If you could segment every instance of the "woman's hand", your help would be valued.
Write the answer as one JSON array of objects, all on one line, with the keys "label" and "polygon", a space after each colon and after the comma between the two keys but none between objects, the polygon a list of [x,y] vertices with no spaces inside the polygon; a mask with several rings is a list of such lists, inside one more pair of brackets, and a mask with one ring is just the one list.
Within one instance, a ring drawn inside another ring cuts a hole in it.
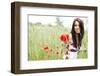
[{"label": "woman's hand", "polygon": [[77,50],[73,45],[69,45],[69,51],[73,50]]}]

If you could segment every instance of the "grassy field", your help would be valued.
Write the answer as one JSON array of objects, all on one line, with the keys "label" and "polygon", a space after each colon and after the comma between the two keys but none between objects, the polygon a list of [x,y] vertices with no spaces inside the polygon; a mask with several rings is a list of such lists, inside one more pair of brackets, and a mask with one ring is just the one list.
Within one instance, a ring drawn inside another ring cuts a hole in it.
[{"label": "grassy field", "polygon": [[[59,59],[63,59],[63,53],[64,55],[63,50],[63,48],[62,43],[59,38],[62,33],[66,33],[68,34],[70,33],[69,29],[61,26],[52,26],[38,25],[30,23],[29,22],[28,35],[28,60],[52,60]],[[78,53],[78,58],[77,56],[78,60],[80,58],[87,58],[87,50],[84,50],[79,52]],[[87,33],[85,33],[82,45],[82,48],[86,48],[87,49]]]}]

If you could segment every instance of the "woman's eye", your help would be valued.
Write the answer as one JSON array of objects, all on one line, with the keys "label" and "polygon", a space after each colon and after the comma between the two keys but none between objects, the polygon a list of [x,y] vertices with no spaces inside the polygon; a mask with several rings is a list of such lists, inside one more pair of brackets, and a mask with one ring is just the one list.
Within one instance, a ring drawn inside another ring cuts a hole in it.
[{"label": "woman's eye", "polygon": [[78,26],[76,24],[73,26]]}]

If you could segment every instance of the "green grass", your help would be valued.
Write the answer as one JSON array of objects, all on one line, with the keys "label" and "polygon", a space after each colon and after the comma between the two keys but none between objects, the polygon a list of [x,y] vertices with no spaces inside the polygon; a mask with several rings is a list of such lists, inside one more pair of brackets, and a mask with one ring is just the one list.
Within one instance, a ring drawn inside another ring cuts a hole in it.
[{"label": "green grass", "polygon": [[[60,42],[59,36],[63,33],[68,33],[69,35],[70,31],[68,31],[69,29],[68,30],[64,27],[58,26],[44,26],[40,25],[40,26],[32,24],[29,23],[28,34],[28,60],[49,60],[47,59],[51,60],[62,59],[63,55],[64,54],[60,52],[64,49],[63,48],[61,41]],[[79,52],[78,53],[78,58],[87,58],[87,51],[81,51]],[[83,48],[87,48],[87,35],[85,35],[83,40],[83,44],[82,46]],[[44,51],[45,46],[46,47],[48,47],[48,52]],[[58,52],[59,54],[56,53]],[[52,52],[51,50],[52,48]]]},{"label": "green grass", "polygon": [[84,51],[79,51],[77,57],[78,59],[82,59],[87,58],[87,50],[82,50]]}]

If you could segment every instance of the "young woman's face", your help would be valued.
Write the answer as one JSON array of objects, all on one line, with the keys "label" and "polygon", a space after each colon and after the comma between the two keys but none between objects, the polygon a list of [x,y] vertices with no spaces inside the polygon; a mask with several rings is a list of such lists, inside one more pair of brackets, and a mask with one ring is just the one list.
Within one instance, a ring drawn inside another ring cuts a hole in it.
[{"label": "young woman's face", "polygon": [[79,22],[77,21],[75,21],[74,31],[77,33],[81,33],[80,32]]}]

